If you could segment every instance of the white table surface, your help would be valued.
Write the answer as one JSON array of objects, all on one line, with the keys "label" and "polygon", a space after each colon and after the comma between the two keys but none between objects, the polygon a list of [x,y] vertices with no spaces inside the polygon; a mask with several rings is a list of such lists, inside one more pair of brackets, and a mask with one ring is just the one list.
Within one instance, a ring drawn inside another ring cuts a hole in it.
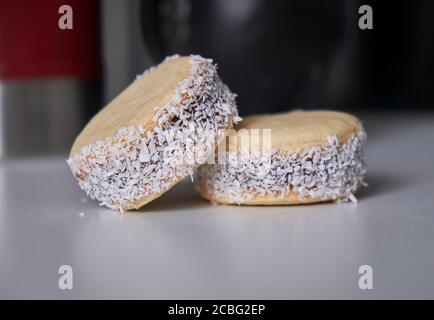
[{"label": "white table surface", "polygon": [[[221,299],[349,298],[434,298],[434,115],[412,115],[392,116],[378,114],[365,119],[368,132],[366,155],[369,187],[358,194],[359,203],[264,207],[214,206],[199,198],[188,180],[137,213],[122,215],[100,207],[94,201],[87,199],[74,180],[63,158],[0,161],[0,298],[74,298]],[[358,286],[358,267],[365,264],[372,265],[374,289],[361,291]],[[58,267],[65,264],[73,267],[73,290],[59,290],[58,285]]]}]

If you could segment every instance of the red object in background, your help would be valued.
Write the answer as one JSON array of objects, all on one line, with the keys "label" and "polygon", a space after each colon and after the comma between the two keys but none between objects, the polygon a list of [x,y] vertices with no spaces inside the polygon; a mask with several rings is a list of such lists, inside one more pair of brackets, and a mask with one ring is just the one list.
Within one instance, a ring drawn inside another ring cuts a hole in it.
[{"label": "red object in background", "polygon": [[[68,76],[84,78],[97,75],[100,71],[100,23],[99,0],[0,0],[0,79],[11,79]],[[61,5],[68,5],[72,7],[73,13],[73,30],[63,30],[58,27],[59,18],[63,15],[58,12]]]}]

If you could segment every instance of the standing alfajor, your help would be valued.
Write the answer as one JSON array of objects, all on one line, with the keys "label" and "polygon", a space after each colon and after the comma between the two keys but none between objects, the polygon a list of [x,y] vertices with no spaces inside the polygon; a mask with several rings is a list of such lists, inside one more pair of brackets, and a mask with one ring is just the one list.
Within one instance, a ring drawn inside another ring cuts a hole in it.
[{"label": "standing alfajor", "polygon": [[[200,167],[197,189],[203,197],[213,202],[222,204],[267,205],[300,204],[336,200],[347,200],[356,201],[354,194],[363,183],[363,176],[365,172],[363,161],[363,148],[366,138],[366,134],[360,121],[355,117],[346,113],[329,111],[295,111],[273,115],[262,115],[246,117],[236,128],[236,133],[228,139],[226,164],[208,164]],[[254,133],[259,133],[259,140]]]}]

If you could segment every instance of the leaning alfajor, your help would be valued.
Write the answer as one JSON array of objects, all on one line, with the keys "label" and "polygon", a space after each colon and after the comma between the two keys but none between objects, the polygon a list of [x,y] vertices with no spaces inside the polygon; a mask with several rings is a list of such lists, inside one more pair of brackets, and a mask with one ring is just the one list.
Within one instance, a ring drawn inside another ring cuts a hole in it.
[{"label": "leaning alfajor", "polygon": [[108,105],[92,118],[77,138],[74,143],[67,161],[80,186],[90,197],[99,201],[101,205],[122,211],[138,208],[160,196],[183,178],[193,174],[193,170],[206,161],[207,157],[214,151],[216,144],[225,137],[227,129],[239,120],[235,102],[235,96],[220,79],[212,61],[198,56],[183,57],[175,56],[167,59],[158,66],[150,69],[137,79]]}]

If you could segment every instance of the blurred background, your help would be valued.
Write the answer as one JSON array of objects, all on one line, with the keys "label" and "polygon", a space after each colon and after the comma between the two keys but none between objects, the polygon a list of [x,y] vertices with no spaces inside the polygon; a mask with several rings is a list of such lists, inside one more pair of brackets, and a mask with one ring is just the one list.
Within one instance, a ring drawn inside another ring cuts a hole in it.
[{"label": "blurred background", "polygon": [[[168,55],[193,53],[212,58],[218,63],[221,77],[237,95],[241,115],[289,110],[295,108],[337,109],[359,114],[379,111],[388,113],[429,112],[434,111],[434,0],[399,1],[318,0],[96,0],[0,0],[0,159],[67,152],[76,136],[89,118],[127,86],[139,74]],[[374,14],[374,30],[360,30],[358,26],[358,8],[365,3],[372,6]],[[73,30],[62,30],[58,27],[59,7],[66,4],[73,8]]]}]

